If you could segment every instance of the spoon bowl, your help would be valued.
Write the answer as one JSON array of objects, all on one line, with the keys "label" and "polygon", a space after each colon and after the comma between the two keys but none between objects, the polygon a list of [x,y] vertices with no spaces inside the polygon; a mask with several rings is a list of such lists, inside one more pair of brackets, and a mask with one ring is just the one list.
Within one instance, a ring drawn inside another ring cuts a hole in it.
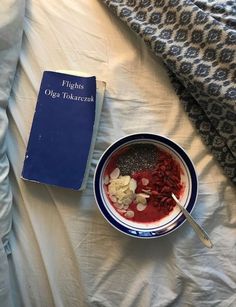
[{"label": "spoon bowl", "polygon": [[[106,149],[99,161],[96,168],[94,178],[94,191],[95,199],[99,209],[106,220],[115,228],[122,233],[138,238],[146,239],[157,238],[168,234],[174,231],[183,224],[186,218],[179,209],[178,206],[174,206],[165,216],[158,219],[145,221],[135,218],[142,215],[153,216],[150,214],[146,214],[149,209],[156,210],[154,206],[151,206],[140,203],[136,205],[134,202],[128,209],[123,204],[121,209],[119,203],[115,203],[114,197],[109,194],[110,181],[119,176],[119,172],[112,173],[117,167],[117,160],[122,155],[126,153],[129,149],[133,149],[140,145],[145,146],[155,146],[159,152],[164,152],[174,160],[181,170],[180,175],[181,185],[183,188],[179,193],[180,200],[186,210],[190,213],[195,205],[198,191],[198,181],[194,165],[184,149],[175,142],[166,137],[160,135],[149,133],[139,133],[129,135],[117,140]],[[167,177],[172,175],[173,181],[177,171],[172,170],[162,176],[164,184]],[[131,166],[139,164],[131,159],[125,165],[127,169]],[[174,202],[171,197],[173,190],[169,190],[168,202],[170,201]],[[166,201],[166,196],[162,194],[163,206]],[[128,175],[132,176],[132,174],[123,174]],[[122,171],[121,166],[118,167]],[[162,207],[162,203],[158,205]]]}]

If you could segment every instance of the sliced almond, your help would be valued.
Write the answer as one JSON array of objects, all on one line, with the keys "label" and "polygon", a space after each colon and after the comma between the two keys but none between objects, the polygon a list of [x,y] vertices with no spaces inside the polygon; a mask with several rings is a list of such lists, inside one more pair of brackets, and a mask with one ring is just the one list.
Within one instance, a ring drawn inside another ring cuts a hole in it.
[{"label": "sliced almond", "polygon": [[123,207],[123,209],[127,210],[129,208],[129,204],[124,204]]},{"label": "sliced almond", "polygon": [[146,199],[146,198],[150,198],[150,195],[143,193],[139,193],[136,195],[142,197]]},{"label": "sliced almond", "polygon": [[123,215],[127,218],[133,218],[134,216],[134,211],[130,210],[129,210]]},{"label": "sliced almond", "polygon": [[129,183],[129,189],[134,193],[137,187],[137,181],[134,179],[132,177]]},{"label": "sliced almond", "polygon": [[125,199],[125,194],[122,192],[118,191],[116,195],[117,199],[122,202],[123,202],[124,197]]},{"label": "sliced almond", "polygon": [[120,210],[123,209],[124,205],[123,204],[115,203],[114,202],[114,207]]},{"label": "sliced almond", "polygon": [[116,189],[115,185],[109,184],[108,189],[109,195],[111,196],[112,195],[116,195],[117,191],[116,193]]},{"label": "sliced almond", "polygon": [[121,184],[124,186],[130,185],[129,184],[131,177],[129,176],[120,176]]},{"label": "sliced almond", "polygon": [[128,189],[129,191],[129,185],[125,185],[125,186],[119,188],[119,191],[126,192]]},{"label": "sliced almond", "polygon": [[108,175],[106,175],[104,179],[104,184],[107,185],[108,185],[110,180]]},{"label": "sliced almond", "polygon": [[124,209],[117,209],[118,212],[122,214],[128,212]]},{"label": "sliced almond", "polygon": [[123,203],[124,205],[128,205],[128,206],[132,203],[132,199],[130,198],[125,198],[124,200],[123,198]]},{"label": "sliced almond", "polygon": [[115,203],[117,202],[117,198],[113,195],[111,195],[110,198],[111,201]]},{"label": "sliced almond", "polygon": [[119,168],[115,168],[110,174],[110,178],[113,180],[118,178],[120,174],[120,169]]},{"label": "sliced almond", "polygon": [[143,197],[138,194],[139,195],[136,195],[135,203],[138,203],[136,204],[141,203],[145,205],[147,202],[146,198]]},{"label": "sliced almond", "polygon": [[138,211],[142,211],[146,209],[147,205],[146,204],[138,203],[137,205],[137,209]]}]

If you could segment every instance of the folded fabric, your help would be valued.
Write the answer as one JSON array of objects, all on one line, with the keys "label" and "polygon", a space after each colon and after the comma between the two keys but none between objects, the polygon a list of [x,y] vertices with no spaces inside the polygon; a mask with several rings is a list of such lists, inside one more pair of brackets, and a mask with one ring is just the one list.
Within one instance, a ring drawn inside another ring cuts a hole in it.
[{"label": "folded fabric", "polygon": [[16,1],[4,0],[1,1],[0,24],[0,69],[1,73],[0,84],[0,155],[0,240],[2,240],[6,250],[9,254],[10,250],[8,243],[8,235],[11,228],[11,221],[12,217],[11,214],[12,196],[8,178],[9,164],[6,153],[6,149],[5,138],[8,125],[8,120],[6,110],[14,77],[21,44],[21,40],[23,29],[24,5],[24,1]]},{"label": "folded fabric", "polygon": [[236,185],[236,53],[236,6],[234,1],[180,0],[139,0],[102,0],[118,17],[128,25],[130,29],[137,33],[158,57],[161,57],[167,68],[175,88],[186,111],[198,130],[203,139],[232,182]]},{"label": "folded fabric", "polygon": [[13,307],[12,297],[11,294],[11,290],[9,270],[7,255],[6,255],[4,247],[0,239],[0,306],[9,307]]}]

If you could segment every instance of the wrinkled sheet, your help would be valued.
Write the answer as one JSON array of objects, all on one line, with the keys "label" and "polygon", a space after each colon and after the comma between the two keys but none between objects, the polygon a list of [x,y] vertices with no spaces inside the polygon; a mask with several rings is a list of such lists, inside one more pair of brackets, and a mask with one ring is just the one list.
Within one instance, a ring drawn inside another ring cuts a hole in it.
[{"label": "wrinkled sheet", "polygon": [[[33,0],[26,3],[26,10],[22,51],[9,104],[9,132],[7,138],[8,155],[11,167],[10,182],[13,194],[13,227],[10,238],[12,253],[8,258],[10,269],[12,298],[16,307],[47,306],[120,306],[124,307],[159,306],[217,306],[224,307],[236,305],[236,191],[202,141],[186,115],[172,86],[163,64],[149,51],[139,38],[135,36],[98,1],[94,0],[48,1]],[[93,173],[99,158],[103,152],[113,141],[127,134],[142,131],[147,131],[164,135],[179,143],[188,153],[195,165],[199,178],[199,194],[193,215],[209,234],[214,244],[214,248],[210,250],[203,246],[187,223],[170,235],[158,239],[146,240],[136,239],[126,236],[110,226],[100,213],[95,203],[92,187]],[[96,75],[98,79],[105,81],[107,85],[99,129],[94,152],[88,186],[84,192],[76,192],[23,181],[20,176],[40,82],[43,70],[59,70],[60,69],[78,70]]]},{"label": "wrinkled sheet", "polygon": [[6,110],[15,73],[17,61],[20,51],[23,28],[24,6],[24,2],[19,0],[20,1],[3,0],[1,1],[0,16],[0,305],[6,307],[12,306],[9,278],[9,269],[8,265],[7,254],[10,253],[10,246],[8,241],[12,223],[12,195],[8,177],[9,169],[9,163],[6,151],[6,144],[5,139],[8,127],[8,120]]}]

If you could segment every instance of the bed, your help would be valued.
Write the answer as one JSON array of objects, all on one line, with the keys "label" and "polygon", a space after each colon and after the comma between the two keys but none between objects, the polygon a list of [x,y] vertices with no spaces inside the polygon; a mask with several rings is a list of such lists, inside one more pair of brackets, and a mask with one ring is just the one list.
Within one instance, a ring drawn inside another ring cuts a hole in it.
[{"label": "bed", "polygon": [[[114,13],[115,5],[121,5],[124,1],[74,0],[67,1],[17,0],[3,0],[0,24],[0,65],[1,69],[0,90],[1,115],[0,122],[1,153],[0,226],[1,231],[0,256],[0,306],[32,307],[43,306],[52,307],[86,306],[157,307],[172,306],[223,307],[236,306],[236,190],[232,180],[218,162],[216,156],[205,143],[199,131],[189,117],[185,107],[175,90],[163,61],[150,50],[139,36],[134,33]],[[179,229],[165,237],[149,240],[136,239],[122,234],[108,224],[96,206],[93,193],[93,174],[99,158],[107,147],[119,138],[129,134],[144,131],[164,135],[174,140],[185,149],[193,161],[198,174],[199,184],[199,193],[193,216],[209,234],[214,244],[212,250],[204,247],[188,224],[184,223]],[[82,192],[22,181],[21,173],[41,78],[44,70],[73,70],[87,72],[106,82],[105,98],[98,131],[87,188]],[[207,1],[215,5],[215,17],[221,13],[222,1]],[[235,13],[234,1],[227,1],[227,8],[231,6]],[[231,98],[231,104],[235,108],[235,99]],[[144,6],[150,1],[139,1]],[[174,6],[179,1],[170,1]],[[231,49],[235,48],[232,42]]]}]

